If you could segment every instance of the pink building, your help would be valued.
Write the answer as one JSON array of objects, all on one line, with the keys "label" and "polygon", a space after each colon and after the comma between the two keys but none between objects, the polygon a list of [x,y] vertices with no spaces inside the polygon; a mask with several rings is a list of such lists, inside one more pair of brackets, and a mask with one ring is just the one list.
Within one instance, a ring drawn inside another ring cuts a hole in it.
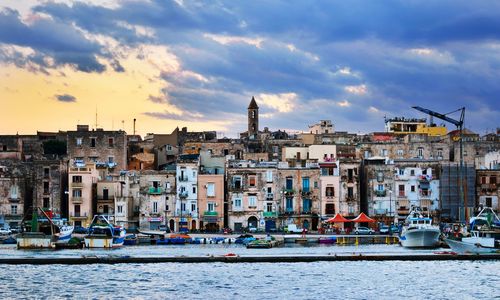
[{"label": "pink building", "polygon": [[200,230],[210,231],[217,231],[222,229],[224,217],[223,213],[224,199],[224,174],[199,174],[198,176],[198,194],[199,224]]}]

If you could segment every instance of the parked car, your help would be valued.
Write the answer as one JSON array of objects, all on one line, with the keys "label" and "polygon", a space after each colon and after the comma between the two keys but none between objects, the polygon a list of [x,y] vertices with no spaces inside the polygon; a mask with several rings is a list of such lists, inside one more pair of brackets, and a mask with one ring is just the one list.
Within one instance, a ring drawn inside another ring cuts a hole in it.
[{"label": "parked car", "polygon": [[12,233],[13,232],[9,229],[5,228],[0,228],[0,235],[8,235]]},{"label": "parked car", "polygon": [[379,230],[380,234],[389,234],[389,228],[391,228],[387,225],[382,225]]},{"label": "parked car", "polygon": [[[293,224],[289,224],[285,229],[286,232],[291,233],[302,233],[304,230],[304,229],[297,227],[297,225]],[[305,229],[305,231],[306,232],[309,230]]]},{"label": "parked car", "polygon": [[84,227],[80,226],[75,226],[73,232],[73,233],[80,234],[86,234],[88,233],[88,229]]},{"label": "parked car", "polygon": [[374,230],[367,227],[359,227],[355,228],[354,232],[357,236],[359,234],[366,235],[370,235],[375,233]]}]

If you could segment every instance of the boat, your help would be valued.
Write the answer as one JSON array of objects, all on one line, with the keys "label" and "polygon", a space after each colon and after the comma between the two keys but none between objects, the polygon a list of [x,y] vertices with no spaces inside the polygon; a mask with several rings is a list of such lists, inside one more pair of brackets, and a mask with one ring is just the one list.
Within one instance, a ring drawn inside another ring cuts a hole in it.
[{"label": "boat", "polygon": [[332,244],[336,243],[336,238],[335,236],[332,236],[328,237],[320,237],[318,241],[321,244]]},{"label": "boat", "polygon": [[45,210],[38,207],[33,207],[27,211],[21,222],[21,232],[16,237],[18,249],[43,248],[55,248],[57,244],[66,244],[70,240],[74,227],[67,224],[65,219],[62,219],[58,216],[54,216],[50,210]]},{"label": "boat", "polygon": [[138,243],[138,239],[136,235],[134,234],[128,234],[127,236],[126,234],[124,241],[124,245],[137,245]]},{"label": "boat", "polygon": [[444,240],[454,252],[464,254],[464,253],[475,254],[500,253],[500,234],[499,219],[492,209],[488,207],[482,209],[478,215],[470,219],[470,233],[460,238],[455,238],[449,237]]},{"label": "boat", "polygon": [[252,241],[256,240],[256,239],[253,235],[249,234],[243,234],[241,235],[235,239],[234,243],[237,244],[245,244],[245,245],[251,242]]},{"label": "boat", "polygon": [[8,236],[8,237],[1,239],[0,240],[0,244],[17,244],[17,240],[13,237],[12,236]]},{"label": "boat", "polygon": [[126,234],[125,228],[119,226],[115,226],[111,224],[108,220],[106,216],[100,215],[95,215],[89,227],[89,233],[84,238],[85,243],[85,247],[90,248],[114,248],[123,246]]},{"label": "boat", "polygon": [[406,219],[399,239],[402,246],[409,248],[434,248],[440,245],[439,239],[441,234],[439,227],[432,224],[432,218],[423,216],[420,207],[412,207],[411,211]]},{"label": "boat", "polygon": [[273,237],[269,236],[264,239],[257,239],[252,241],[247,244],[246,243],[246,248],[249,249],[266,249],[278,246],[279,244],[277,240]]}]

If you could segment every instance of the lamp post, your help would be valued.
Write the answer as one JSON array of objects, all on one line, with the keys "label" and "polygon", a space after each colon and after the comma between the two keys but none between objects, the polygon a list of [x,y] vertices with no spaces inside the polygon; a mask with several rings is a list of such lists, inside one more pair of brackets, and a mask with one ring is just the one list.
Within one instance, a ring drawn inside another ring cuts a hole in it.
[{"label": "lamp post", "polygon": [[392,206],[392,190],[390,190],[388,191],[389,195],[390,207],[389,212],[391,219],[390,224],[388,225],[392,226],[393,221]]}]

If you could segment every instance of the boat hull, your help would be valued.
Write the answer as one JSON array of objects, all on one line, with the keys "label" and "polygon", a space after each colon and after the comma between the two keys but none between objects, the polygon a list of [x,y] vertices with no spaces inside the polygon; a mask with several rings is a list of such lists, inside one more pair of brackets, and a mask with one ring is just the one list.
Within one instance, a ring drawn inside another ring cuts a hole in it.
[{"label": "boat hull", "polygon": [[433,248],[439,246],[439,239],[440,233],[439,229],[427,228],[425,229],[417,229],[408,231],[402,234],[400,238],[400,242],[403,247],[414,248]]},{"label": "boat hull", "polygon": [[85,247],[90,248],[113,248],[113,238],[111,237],[84,237]]},{"label": "boat hull", "polygon": [[23,233],[16,236],[17,244],[17,249],[28,249],[49,248],[55,248],[55,240],[52,236],[41,233]]},{"label": "boat hull", "polygon": [[446,242],[454,252],[462,254],[479,254],[496,253],[500,253],[500,249],[491,247],[485,247],[478,243],[471,243],[454,240],[449,239],[445,239]]}]

